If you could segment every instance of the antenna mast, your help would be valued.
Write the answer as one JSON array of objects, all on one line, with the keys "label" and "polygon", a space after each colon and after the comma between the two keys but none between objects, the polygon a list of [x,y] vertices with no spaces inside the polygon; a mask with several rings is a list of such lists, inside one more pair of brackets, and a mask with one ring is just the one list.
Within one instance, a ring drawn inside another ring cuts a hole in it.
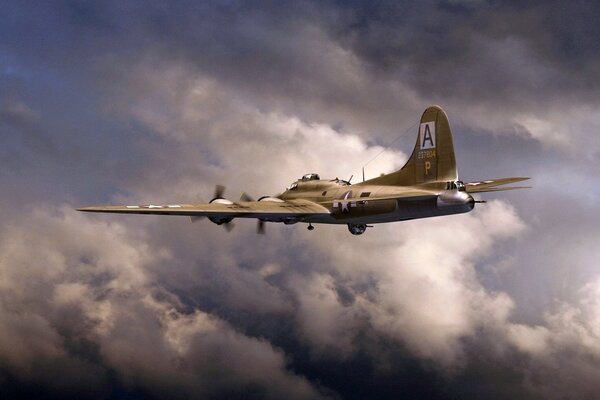
[{"label": "antenna mast", "polygon": [[391,147],[394,143],[398,141],[399,138],[403,136],[411,130],[417,125],[419,121],[417,121],[404,131],[400,134],[391,142],[386,146],[366,163],[362,166],[363,176],[363,183],[365,180],[365,167],[381,155],[387,148]]}]

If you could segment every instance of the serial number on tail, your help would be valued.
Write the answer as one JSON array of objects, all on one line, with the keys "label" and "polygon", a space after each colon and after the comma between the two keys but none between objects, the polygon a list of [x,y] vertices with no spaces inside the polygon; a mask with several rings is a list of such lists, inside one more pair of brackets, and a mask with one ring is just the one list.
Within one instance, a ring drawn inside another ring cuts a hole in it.
[{"label": "serial number on tail", "polygon": [[426,150],[418,152],[417,157],[419,159],[435,158],[436,157],[436,153],[435,150]]}]

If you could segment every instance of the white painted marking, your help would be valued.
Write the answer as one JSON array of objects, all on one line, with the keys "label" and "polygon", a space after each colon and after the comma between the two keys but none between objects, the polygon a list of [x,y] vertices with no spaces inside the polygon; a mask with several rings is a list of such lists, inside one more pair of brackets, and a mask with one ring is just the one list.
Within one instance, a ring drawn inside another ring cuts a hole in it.
[{"label": "white painted marking", "polygon": [[420,124],[420,149],[423,150],[428,149],[432,149],[436,147],[436,138],[435,121],[425,122]]},{"label": "white painted marking", "polygon": [[180,208],[183,206],[179,205],[169,205],[166,207],[171,208]]},{"label": "white painted marking", "polygon": [[163,206],[149,205],[148,208],[153,209],[159,209],[163,208]]},{"label": "white painted marking", "polygon": [[490,180],[486,180],[488,181],[485,181],[469,183],[467,185],[471,186],[475,186],[485,184],[493,183],[495,181]]},{"label": "white painted marking", "polygon": [[139,206],[126,206],[126,208],[131,209],[138,209],[141,207]]}]

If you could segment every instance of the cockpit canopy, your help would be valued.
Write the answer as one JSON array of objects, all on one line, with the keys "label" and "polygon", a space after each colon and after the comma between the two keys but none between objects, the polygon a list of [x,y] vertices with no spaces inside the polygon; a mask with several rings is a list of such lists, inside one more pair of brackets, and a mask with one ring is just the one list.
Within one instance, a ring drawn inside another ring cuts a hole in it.
[{"label": "cockpit canopy", "polygon": [[301,179],[301,181],[306,182],[304,181],[320,180],[320,178],[318,174],[314,173],[307,173],[309,174],[305,174]]},{"label": "cockpit canopy", "polygon": [[297,181],[292,183],[287,189],[288,190],[293,190],[297,188],[298,186],[298,182],[304,182],[320,180],[320,176],[318,174],[314,173],[309,173],[304,175]]}]

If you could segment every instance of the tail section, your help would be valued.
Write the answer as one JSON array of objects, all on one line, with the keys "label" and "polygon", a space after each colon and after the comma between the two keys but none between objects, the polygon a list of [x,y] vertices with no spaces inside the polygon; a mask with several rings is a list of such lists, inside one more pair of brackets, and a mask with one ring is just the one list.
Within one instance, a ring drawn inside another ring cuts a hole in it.
[{"label": "tail section", "polygon": [[411,156],[403,168],[398,171],[369,180],[365,184],[384,185],[408,186],[437,181],[453,181],[458,179],[457,171],[451,132],[446,114],[440,106],[430,106],[424,112],[421,118],[417,140]]}]

